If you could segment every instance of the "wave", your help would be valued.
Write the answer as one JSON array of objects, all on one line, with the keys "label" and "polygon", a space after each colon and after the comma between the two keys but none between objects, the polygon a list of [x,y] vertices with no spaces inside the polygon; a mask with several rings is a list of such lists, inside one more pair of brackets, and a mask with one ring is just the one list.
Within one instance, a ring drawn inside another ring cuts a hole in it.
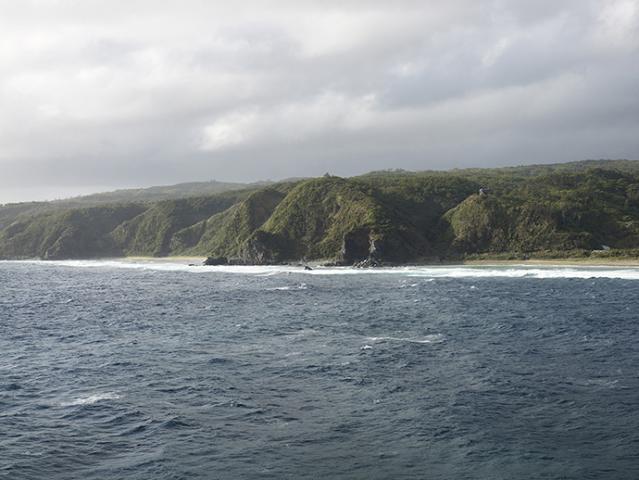
[{"label": "wave", "polygon": [[76,399],[66,402],[61,402],[59,405],[63,407],[74,406],[91,405],[104,400],[116,400],[122,397],[114,392],[105,392],[107,393],[96,394],[84,397],[80,397]]},{"label": "wave", "polygon": [[409,277],[421,277],[425,279],[450,278],[522,278],[545,279],[569,278],[580,279],[602,278],[632,280],[639,280],[639,267],[585,266],[566,266],[492,265],[470,266],[466,265],[452,266],[413,266],[364,269],[349,267],[317,267],[310,271],[298,266],[205,266],[188,264],[174,260],[155,260],[151,261],[137,260],[117,260],[73,260],[51,261],[36,260],[4,261],[2,263],[16,263],[40,265],[53,265],[77,268],[102,268],[201,273],[199,274],[215,273],[241,274],[259,276],[270,276],[293,273],[308,275],[395,275]]},{"label": "wave", "polygon": [[444,336],[441,334],[431,334],[420,338],[402,337],[385,336],[375,337],[367,337],[367,340],[374,342],[402,342],[423,344],[440,343],[444,341]]},{"label": "wave", "polygon": [[294,286],[284,286],[269,288],[267,288],[267,290],[272,291],[290,291],[303,290],[307,290],[308,288],[306,284],[305,283],[301,283],[301,284]]},{"label": "wave", "polygon": [[639,267],[615,267],[573,266],[569,267],[555,266],[532,267],[523,266],[485,266],[433,267],[426,269],[422,269],[409,273],[408,276],[415,277],[442,278],[519,278],[552,279],[564,278],[569,279],[583,279],[602,278],[632,280],[639,280]]}]

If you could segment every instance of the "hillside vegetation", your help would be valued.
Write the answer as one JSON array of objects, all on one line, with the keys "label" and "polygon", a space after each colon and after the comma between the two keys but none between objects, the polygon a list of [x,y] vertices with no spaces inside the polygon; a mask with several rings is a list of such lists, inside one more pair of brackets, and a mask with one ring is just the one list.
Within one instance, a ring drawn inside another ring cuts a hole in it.
[{"label": "hillside vegetation", "polygon": [[568,164],[439,172],[381,171],[349,179],[332,176],[239,189],[211,195],[149,202],[118,203],[80,208],[33,209],[33,204],[12,205],[14,218],[0,210],[0,258],[84,258],[129,255],[181,255],[208,256],[210,263],[252,264],[319,260],[339,264],[365,264],[453,261],[469,257],[508,258],[588,256],[593,255],[635,255],[639,248],[639,161],[587,161]]},{"label": "hillside vegetation", "polygon": [[169,200],[208,196],[225,192],[243,189],[253,189],[273,183],[271,182],[262,182],[255,184],[247,184],[210,181],[205,182],[194,182],[144,188],[123,189],[110,192],[99,193],[59,200],[49,201],[15,203],[0,205],[0,229],[22,217],[35,215],[47,212],[103,206],[126,203],[148,203]]}]

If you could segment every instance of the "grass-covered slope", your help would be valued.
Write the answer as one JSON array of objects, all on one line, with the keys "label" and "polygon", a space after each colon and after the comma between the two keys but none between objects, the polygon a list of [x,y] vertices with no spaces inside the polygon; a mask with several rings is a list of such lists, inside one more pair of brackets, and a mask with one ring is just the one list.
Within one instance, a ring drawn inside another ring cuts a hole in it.
[{"label": "grass-covered slope", "polygon": [[257,186],[238,183],[211,181],[206,182],[191,182],[172,185],[148,187],[149,188],[140,188],[122,189],[109,192],[98,193],[55,202],[72,206],[75,204],[92,204],[99,205],[126,202],[146,203],[153,202],[215,195],[221,193],[239,190],[245,188],[254,188]]},{"label": "grass-covered slope", "polygon": [[50,212],[101,206],[111,206],[116,204],[129,203],[147,204],[161,201],[217,195],[222,193],[244,189],[257,189],[272,182],[264,182],[257,184],[247,184],[211,181],[207,182],[194,182],[163,186],[158,186],[146,188],[123,189],[110,192],[99,193],[52,201],[28,202],[0,205],[0,229],[1,229],[18,220]]},{"label": "grass-covered slope", "polygon": [[46,214],[16,222],[0,231],[0,258],[32,258],[37,257],[45,259],[88,258],[99,256],[117,256],[123,253],[110,236],[110,232],[120,224],[138,215],[145,208],[139,205],[129,204],[120,206],[98,207],[71,210]]},{"label": "grass-covered slope", "polygon": [[496,198],[492,196],[473,194],[445,214],[442,219],[442,223],[449,225],[449,236],[443,239],[450,241],[449,246],[455,251],[463,252],[502,251],[507,248],[508,236],[508,227],[511,220],[501,202]]},{"label": "grass-covered slope", "polygon": [[428,248],[428,243],[404,217],[398,214],[369,188],[360,182],[336,177],[324,177],[299,183],[277,207],[268,221],[250,237],[243,247],[241,257],[254,262],[274,262],[298,259],[332,259],[340,262],[351,263],[369,258],[382,258],[398,261],[424,254]]},{"label": "grass-covered slope", "polygon": [[630,249],[639,247],[639,176],[614,170],[593,169],[578,173],[554,173],[508,184],[502,178],[495,181],[497,188],[486,196],[473,195],[444,215],[443,222],[447,226],[451,250],[460,254],[514,252],[526,253],[544,251],[596,250],[604,248]]},{"label": "grass-covered slope", "polygon": [[639,248],[639,170],[637,163],[621,161],[608,164],[597,162],[560,166],[520,167],[511,169],[463,170],[448,172],[377,172],[348,179],[331,176],[192,198],[75,209],[54,209],[34,214],[34,204],[15,208],[0,220],[0,258],[76,258],[121,255],[208,255],[216,263],[271,263],[321,259],[343,264],[451,260],[474,256],[513,257],[586,255],[610,248],[614,255],[630,254]]},{"label": "grass-covered slope", "polygon": [[54,209],[33,215],[23,215],[0,231],[0,258],[88,258],[130,255],[164,256],[172,253],[170,246],[173,236],[176,232],[216,213],[224,211],[248,195],[250,191],[240,190],[211,196],[162,201],[149,204],[143,203],[67,209]]},{"label": "grass-covered slope", "polygon": [[246,196],[248,192],[242,190],[213,196],[161,201],[156,203],[137,216],[122,223],[113,230],[111,236],[119,249],[127,255],[156,256],[164,256],[172,253],[171,245],[174,235],[181,230],[199,222],[217,213],[224,211]]},{"label": "grass-covered slope", "polygon": [[273,238],[273,257],[279,259],[300,258],[304,257],[315,258],[327,258],[336,256],[340,251],[343,238],[346,233],[363,228],[382,227],[386,219],[382,207],[350,182],[341,178],[331,177],[310,180],[302,183],[291,191],[260,230]]},{"label": "grass-covered slope", "polygon": [[[19,220],[23,220],[32,217],[43,214],[47,212],[68,210],[71,207],[59,208],[52,202],[24,202],[2,205],[0,205],[0,230]],[[87,205],[85,206],[79,206],[76,208],[87,208],[94,205]]]},{"label": "grass-covered slope", "polygon": [[172,250],[177,253],[191,255],[204,255],[229,258],[239,257],[242,245],[256,229],[260,227],[271,215],[273,211],[285,196],[285,192],[272,188],[266,188],[253,193],[244,200],[224,211],[184,229],[176,233],[172,241]]}]

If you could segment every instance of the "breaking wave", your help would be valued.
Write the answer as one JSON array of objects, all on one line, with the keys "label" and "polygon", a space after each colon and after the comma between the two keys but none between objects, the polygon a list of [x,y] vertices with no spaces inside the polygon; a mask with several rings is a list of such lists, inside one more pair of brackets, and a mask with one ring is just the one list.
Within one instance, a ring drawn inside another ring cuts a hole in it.
[{"label": "breaking wave", "polygon": [[266,290],[275,291],[290,291],[303,290],[307,290],[308,288],[306,283],[301,283],[301,284],[293,286],[284,286],[269,288]]},{"label": "breaking wave", "polygon": [[209,273],[218,273],[241,274],[260,276],[271,276],[292,273],[310,275],[395,275],[409,277],[419,277],[431,279],[442,278],[534,278],[538,279],[555,278],[570,278],[581,279],[602,278],[632,280],[639,280],[639,266],[577,266],[555,265],[534,266],[528,265],[490,265],[472,266],[468,265],[448,266],[413,266],[365,269],[349,267],[317,267],[312,270],[307,270],[299,266],[207,266],[191,264],[177,260],[115,260],[79,260],[47,261],[33,260],[23,261],[7,261],[13,263],[63,266],[77,268],[100,268],[187,272],[204,274]]},{"label": "breaking wave", "polygon": [[377,337],[367,337],[367,340],[373,342],[397,342],[416,343],[421,344],[440,343],[444,341],[444,338],[442,334],[430,334],[420,338],[404,337],[383,336]]},{"label": "breaking wave", "polygon": [[91,395],[77,398],[72,400],[60,403],[59,405],[63,407],[74,406],[91,405],[104,400],[115,400],[121,398],[117,393],[113,392],[105,392],[107,393],[95,394]]}]

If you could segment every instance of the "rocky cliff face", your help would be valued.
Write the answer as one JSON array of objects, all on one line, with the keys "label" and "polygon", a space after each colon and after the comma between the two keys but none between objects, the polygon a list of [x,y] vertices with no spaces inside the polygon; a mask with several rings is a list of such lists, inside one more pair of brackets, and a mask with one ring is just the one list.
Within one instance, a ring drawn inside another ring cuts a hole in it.
[{"label": "rocky cliff face", "polygon": [[382,255],[375,241],[372,237],[370,229],[364,228],[360,228],[346,233],[343,238],[339,261],[344,264],[349,265],[366,260],[370,258],[376,258]]}]

